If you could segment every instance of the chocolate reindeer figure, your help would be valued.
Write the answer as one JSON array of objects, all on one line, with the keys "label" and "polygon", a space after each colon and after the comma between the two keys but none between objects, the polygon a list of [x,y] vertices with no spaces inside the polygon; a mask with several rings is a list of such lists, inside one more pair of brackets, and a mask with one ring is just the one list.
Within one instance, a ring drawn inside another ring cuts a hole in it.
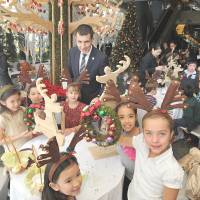
[{"label": "chocolate reindeer figure", "polygon": [[[123,65],[117,65],[117,69],[118,68],[116,71],[112,71],[110,67],[106,66],[104,70],[105,74],[105,75],[100,76],[96,76],[96,80],[100,83],[105,84],[105,88],[104,91],[100,97],[100,101],[103,101],[105,105],[110,107],[112,108],[116,107],[116,103],[115,98],[114,100],[116,94],[113,94],[116,92],[117,82],[117,78],[119,75],[119,74],[123,72],[129,67],[130,63],[130,58],[126,55],[124,56],[126,60],[122,60],[118,62]],[[113,93],[112,95],[112,90],[114,90]],[[105,91],[108,90],[109,90],[109,92]],[[105,100],[106,98],[106,102]],[[109,89],[110,88],[112,89]]]},{"label": "chocolate reindeer figure", "polygon": [[[36,163],[37,167],[41,167],[46,164],[50,162],[57,163],[59,162],[61,158],[60,154],[59,147],[56,137],[54,136],[47,141],[46,145],[40,145],[41,150],[42,148],[43,153],[37,156],[34,160],[30,158],[29,159],[29,163],[28,167],[29,167],[34,163]],[[75,147],[79,141],[80,142],[83,138],[85,129],[84,128],[80,128],[78,132],[75,134],[67,148],[67,152],[69,155],[70,156],[73,154]]]}]

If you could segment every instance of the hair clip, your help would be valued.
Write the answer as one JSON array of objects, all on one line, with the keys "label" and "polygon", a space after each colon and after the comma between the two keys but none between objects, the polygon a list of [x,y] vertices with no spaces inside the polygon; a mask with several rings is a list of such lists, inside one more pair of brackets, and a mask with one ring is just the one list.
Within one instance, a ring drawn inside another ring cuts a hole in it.
[{"label": "hair clip", "polygon": [[166,114],[167,112],[167,110],[165,109],[160,109],[160,111],[161,113]]}]

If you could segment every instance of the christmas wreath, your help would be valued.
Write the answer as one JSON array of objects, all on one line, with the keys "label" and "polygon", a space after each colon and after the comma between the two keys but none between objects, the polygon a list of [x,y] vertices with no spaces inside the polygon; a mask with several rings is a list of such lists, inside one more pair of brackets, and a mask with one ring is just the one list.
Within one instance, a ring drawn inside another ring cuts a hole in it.
[{"label": "christmas wreath", "polygon": [[26,108],[25,112],[24,121],[27,126],[29,131],[33,130],[35,127],[34,113],[36,110],[37,109],[43,110],[44,108],[45,107],[41,104],[32,104],[27,108]]},{"label": "christmas wreath", "polygon": [[121,125],[119,120],[115,112],[112,108],[109,107],[101,104],[102,103],[98,100],[94,101],[91,105],[84,107],[81,113],[81,124],[85,127],[86,131],[85,137],[87,141],[91,141],[96,144],[100,146],[107,146],[115,144],[117,140],[118,140],[121,133]]}]

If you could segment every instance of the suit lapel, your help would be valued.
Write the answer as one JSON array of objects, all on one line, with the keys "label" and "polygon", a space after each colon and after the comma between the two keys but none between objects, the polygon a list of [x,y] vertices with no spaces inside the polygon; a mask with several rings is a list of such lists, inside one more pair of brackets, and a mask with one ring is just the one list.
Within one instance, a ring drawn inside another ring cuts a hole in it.
[{"label": "suit lapel", "polygon": [[76,51],[74,59],[76,60],[74,60],[75,66],[74,64],[75,68],[74,66],[74,72],[75,76],[79,76],[79,66],[80,52],[78,48],[77,47],[77,51]]},{"label": "suit lapel", "polygon": [[92,50],[89,57],[87,64],[87,68],[90,72],[90,69],[93,65],[94,59],[95,61],[95,57],[96,53],[95,55],[95,50],[93,46],[92,45]]}]

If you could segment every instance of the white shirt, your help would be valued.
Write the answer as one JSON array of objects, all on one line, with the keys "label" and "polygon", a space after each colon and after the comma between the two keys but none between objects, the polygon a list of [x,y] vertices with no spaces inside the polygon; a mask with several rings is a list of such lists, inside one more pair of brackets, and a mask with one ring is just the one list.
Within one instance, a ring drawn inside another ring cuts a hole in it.
[{"label": "white shirt", "polygon": [[[85,61],[86,66],[87,65],[91,51],[92,51],[92,45],[90,49],[90,51],[86,54]],[[80,53],[79,64],[79,70],[80,68],[83,55],[83,53]]]},{"label": "white shirt", "polygon": [[192,73],[190,73],[187,69],[185,70],[184,71],[184,72],[188,79],[189,76],[191,76],[191,79],[195,79],[197,74],[197,72],[195,71]]},{"label": "white shirt", "polygon": [[157,157],[151,158],[148,157],[149,153],[149,150],[144,140],[143,133],[133,137],[133,143],[136,150],[136,156],[134,176],[129,186],[128,193],[128,200],[162,200],[163,190],[165,186],[171,188],[178,189],[182,187],[183,178],[184,174],[183,170],[174,157],[172,151],[171,147],[166,151]]}]

